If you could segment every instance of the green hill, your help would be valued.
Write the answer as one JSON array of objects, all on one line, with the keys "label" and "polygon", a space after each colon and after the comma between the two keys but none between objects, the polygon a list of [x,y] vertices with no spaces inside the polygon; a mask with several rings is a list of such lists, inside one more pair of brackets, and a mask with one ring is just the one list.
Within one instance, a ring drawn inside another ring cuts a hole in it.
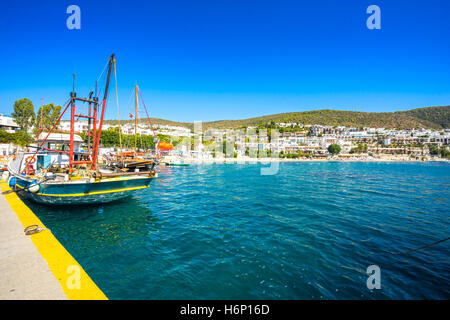
[{"label": "green hill", "polygon": [[[320,110],[300,112],[294,112],[275,114],[252,118],[239,120],[224,120],[205,122],[202,125],[204,130],[212,128],[221,129],[237,128],[247,126],[256,126],[260,124],[269,122],[284,123],[293,122],[305,124],[356,127],[373,127],[402,129],[413,128],[428,128],[437,129],[450,128],[450,106],[419,108],[406,111],[392,112],[360,112],[354,111],[324,110]],[[193,123],[176,122],[162,119],[151,118],[152,122],[156,124],[180,126],[192,129]],[[130,123],[134,120],[125,120],[120,123]],[[106,123],[117,123],[117,120],[110,120]],[[139,119],[139,122],[147,122],[147,119]]]},{"label": "green hill", "polygon": [[403,112],[416,118],[431,122],[439,125],[443,128],[450,128],[450,106],[445,106],[441,107],[436,107],[420,108]]}]

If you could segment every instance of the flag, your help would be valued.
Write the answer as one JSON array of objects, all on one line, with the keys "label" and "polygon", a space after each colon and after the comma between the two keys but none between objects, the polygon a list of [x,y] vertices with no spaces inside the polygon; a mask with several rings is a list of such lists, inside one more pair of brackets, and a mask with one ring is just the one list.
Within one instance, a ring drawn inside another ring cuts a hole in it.
[{"label": "flag", "polygon": [[133,118],[133,115],[130,113],[129,112],[129,117],[132,118]]}]

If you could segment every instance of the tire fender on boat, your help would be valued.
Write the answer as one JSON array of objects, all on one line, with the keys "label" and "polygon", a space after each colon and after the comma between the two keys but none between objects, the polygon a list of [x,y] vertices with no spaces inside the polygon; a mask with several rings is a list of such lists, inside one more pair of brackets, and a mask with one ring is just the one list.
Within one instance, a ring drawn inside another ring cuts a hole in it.
[{"label": "tire fender on boat", "polygon": [[8,179],[8,184],[11,188],[12,189],[14,190],[14,188],[16,184],[16,177],[12,176]]},{"label": "tire fender on boat", "polygon": [[28,192],[29,191],[32,193],[37,193],[40,189],[40,185],[35,182],[32,182],[28,188]]}]

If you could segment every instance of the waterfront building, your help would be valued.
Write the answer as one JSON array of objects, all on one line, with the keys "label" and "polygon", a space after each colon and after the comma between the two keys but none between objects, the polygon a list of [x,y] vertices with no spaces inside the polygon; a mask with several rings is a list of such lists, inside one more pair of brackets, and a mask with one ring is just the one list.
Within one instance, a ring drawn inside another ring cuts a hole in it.
[{"label": "waterfront building", "polygon": [[3,115],[4,114],[0,114],[0,129],[5,131],[9,133],[13,133],[19,130],[20,128],[12,117]]}]

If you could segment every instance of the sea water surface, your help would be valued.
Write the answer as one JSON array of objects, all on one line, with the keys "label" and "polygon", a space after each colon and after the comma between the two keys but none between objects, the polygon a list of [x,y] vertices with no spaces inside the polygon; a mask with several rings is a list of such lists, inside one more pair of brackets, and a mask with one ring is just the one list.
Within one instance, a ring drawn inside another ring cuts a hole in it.
[{"label": "sea water surface", "polygon": [[[185,167],[159,167],[159,178],[152,181],[151,188],[137,192],[130,198],[106,205],[51,207],[27,203],[110,299],[448,299],[450,281],[449,240],[406,255],[407,251],[448,237],[450,210],[450,164],[443,163],[295,162],[281,164],[276,175],[261,175],[262,164],[202,164]],[[366,268],[375,264],[381,269],[381,290],[368,290]]]}]

